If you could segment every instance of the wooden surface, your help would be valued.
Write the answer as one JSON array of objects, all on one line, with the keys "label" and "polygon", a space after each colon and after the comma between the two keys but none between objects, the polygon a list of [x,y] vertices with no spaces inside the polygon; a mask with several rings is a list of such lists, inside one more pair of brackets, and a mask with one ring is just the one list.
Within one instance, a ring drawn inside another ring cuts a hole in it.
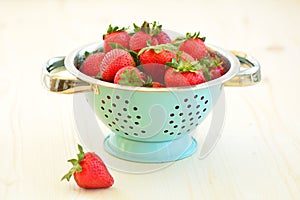
[{"label": "wooden surface", "polygon": [[[300,127],[299,118],[300,108],[299,104],[300,44],[300,1],[296,0],[210,1],[194,1],[188,0],[178,4],[173,1],[152,1],[148,3],[137,1],[98,1],[94,0],[76,1],[59,0],[55,1],[8,1],[0,0],[0,177],[0,200],[15,199],[137,199],[300,199]],[[260,61],[262,68],[262,82],[254,87],[225,88],[226,100],[226,117],[221,139],[212,153],[204,159],[200,160],[197,153],[191,157],[177,162],[165,168],[151,173],[141,174],[126,173],[109,168],[116,181],[112,188],[104,190],[87,190],[79,189],[73,180],[69,183],[60,181],[61,176],[71,167],[66,160],[76,155],[76,145],[79,141],[74,127],[72,111],[72,95],[60,95],[47,92],[41,85],[41,70],[48,58],[67,54],[74,49],[84,44],[99,40],[109,24],[128,26],[131,22],[141,23],[145,20],[158,20],[167,29],[185,33],[199,31],[207,37],[207,41],[227,49],[242,50],[254,56]]]}]

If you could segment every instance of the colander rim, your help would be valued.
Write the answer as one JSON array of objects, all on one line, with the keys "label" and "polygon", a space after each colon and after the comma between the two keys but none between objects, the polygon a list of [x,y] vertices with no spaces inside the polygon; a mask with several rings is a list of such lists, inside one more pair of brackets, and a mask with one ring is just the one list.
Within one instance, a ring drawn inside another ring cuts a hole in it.
[{"label": "colander rim", "polygon": [[228,51],[221,48],[215,45],[211,44],[206,44],[207,47],[219,53],[227,59],[229,60],[230,66],[229,70],[222,76],[216,79],[208,81],[204,83],[196,85],[181,87],[172,87],[158,88],[142,87],[124,86],[104,81],[94,78],[84,74],[78,70],[74,64],[74,61],[77,56],[84,51],[84,52],[89,49],[94,50],[103,46],[103,41],[97,41],[84,45],[74,50],[68,54],[65,58],[64,63],[67,70],[74,76],[78,79],[93,85],[105,87],[113,89],[128,90],[132,91],[153,92],[161,92],[178,91],[197,90],[206,88],[222,84],[234,77],[239,71],[240,67],[240,63],[235,55],[234,55]]}]

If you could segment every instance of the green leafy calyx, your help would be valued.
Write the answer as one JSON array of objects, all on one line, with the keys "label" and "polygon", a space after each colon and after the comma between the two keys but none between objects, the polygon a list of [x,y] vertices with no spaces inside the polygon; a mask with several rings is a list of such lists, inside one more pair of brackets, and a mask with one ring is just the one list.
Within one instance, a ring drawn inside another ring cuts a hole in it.
[{"label": "green leafy calyx", "polygon": [[107,30],[107,33],[103,35],[103,39],[106,37],[104,36],[115,32],[120,32],[125,31],[129,29],[129,27],[125,28],[125,27],[120,28],[117,26],[114,27],[111,25],[110,24]]},{"label": "green leafy calyx", "polygon": [[61,181],[65,179],[68,181],[69,181],[72,176],[75,172],[79,172],[82,171],[82,166],[81,168],[80,163],[84,158],[84,154],[82,146],[81,146],[78,144],[79,153],[77,155],[77,159],[71,159],[67,161],[71,163],[72,163],[73,167],[71,168],[69,172],[62,177]]},{"label": "green leafy calyx", "polygon": [[199,67],[196,62],[185,61],[181,59],[176,60],[174,57],[171,62],[167,62],[166,65],[175,69],[174,71],[179,72],[190,72],[199,73]]},{"label": "green leafy calyx", "polygon": [[159,25],[159,23],[155,21],[151,23],[150,23],[146,21],[144,21],[141,27],[140,27],[135,24],[133,24],[134,30],[134,32],[137,32],[142,31],[153,36],[157,36],[161,31],[162,29],[162,25]]},{"label": "green leafy calyx", "polygon": [[195,32],[194,34],[188,33],[186,33],[186,39],[197,39],[197,38],[202,40],[204,42],[206,38],[207,37],[200,37],[200,32]]},{"label": "green leafy calyx", "polygon": [[159,53],[165,50],[169,51],[174,52],[178,49],[177,48],[175,45],[169,43],[167,44],[163,44],[152,46],[148,46],[144,48],[139,51],[138,56],[142,54],[143,52],[151,50],[155,50],[153,51],[158,54]]},{"label": "green leafy calyx", "polygon": [[141,78],[139,73],[137,71],[133,70],[124,70],[124,71],[120,76],[120,81],[119,79],[118,84],[128,86],[132,86],[139,87],[144,85],[145,81]]}]

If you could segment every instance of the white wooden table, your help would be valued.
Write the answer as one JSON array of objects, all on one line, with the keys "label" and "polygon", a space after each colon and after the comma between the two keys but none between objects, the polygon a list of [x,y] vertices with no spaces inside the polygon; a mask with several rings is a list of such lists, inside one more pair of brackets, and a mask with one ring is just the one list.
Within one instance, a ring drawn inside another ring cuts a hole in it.
[{"label": "white wooden table", "polygon": [[[173,1],[152,1],[148,4],[138,1],[69,1],[65,0],[49,1],[13,1],[0,1],[0,177],[0,199],[123,199],[300,199],[300,127],[299,118],[300,108],[299,104],[300,44],[300,0],[275,1],[268,0],[238,1],[196,1],[188,0],[178,4]],[[179,161],[165,168],[152,173],[136,174],[126,173],[110,168],[111,173],[116,180],[112,188],[103,190],[80,190],[72,179],[71,183],[60,182],[60,178],[70,167],[66,160],[75,156],[78,139],[74,126],[72,111],[73,95],[59,95],[45,91],[40,82],[41,68],[50,57],[68,54],[73,49],[84,44],[99,40],[109,24],[127,26],[133,22],[141,23],[145,20],[158,20],[165,28],[185,33],[199,31],[207,37],[207,41],[227,49],[242,50],[254,56],[260,61],[262,68],[262,82],[254,87],[225,88],[226,100],[226,117],[221,139],[212,153],[204,159],[200,160],[197,153],[191,157]]]}]

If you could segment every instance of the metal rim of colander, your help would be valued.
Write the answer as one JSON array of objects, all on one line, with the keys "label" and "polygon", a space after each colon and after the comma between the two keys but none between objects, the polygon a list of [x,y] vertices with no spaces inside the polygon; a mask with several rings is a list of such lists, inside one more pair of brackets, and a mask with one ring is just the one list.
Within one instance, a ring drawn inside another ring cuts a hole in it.
[{"label": "metal rim of colander", "polygon": [[156,92],[185,91],[202,89],[207,88],[213,86],[222,84],[234,77],[239,71],[240,67],[240,63],[235,55],[234,55],[228,51],[214,45],[210,44],[206,44],[207,47],[219,53],[226,58],[227,58],[230,64],[230,67],[226,74],[218,78],[201,84],[183,87],[176,87],[156,88],[140,87],[124,86],[104,81],[94,78],[84,74],[78,70],[74,64],[74,61],[77,56],[81,54],[82,55],[86,50],[91,52],[103,46],[103,41],[97,41],[92,43],[84,45],[74,50],[68,55],[66,57],[64,63],[67,70],[74,76],[80,80],[88,83],[94,85],[101,85],[101,86],[113,89],[117,89],[133,91],[150,92]]}]

